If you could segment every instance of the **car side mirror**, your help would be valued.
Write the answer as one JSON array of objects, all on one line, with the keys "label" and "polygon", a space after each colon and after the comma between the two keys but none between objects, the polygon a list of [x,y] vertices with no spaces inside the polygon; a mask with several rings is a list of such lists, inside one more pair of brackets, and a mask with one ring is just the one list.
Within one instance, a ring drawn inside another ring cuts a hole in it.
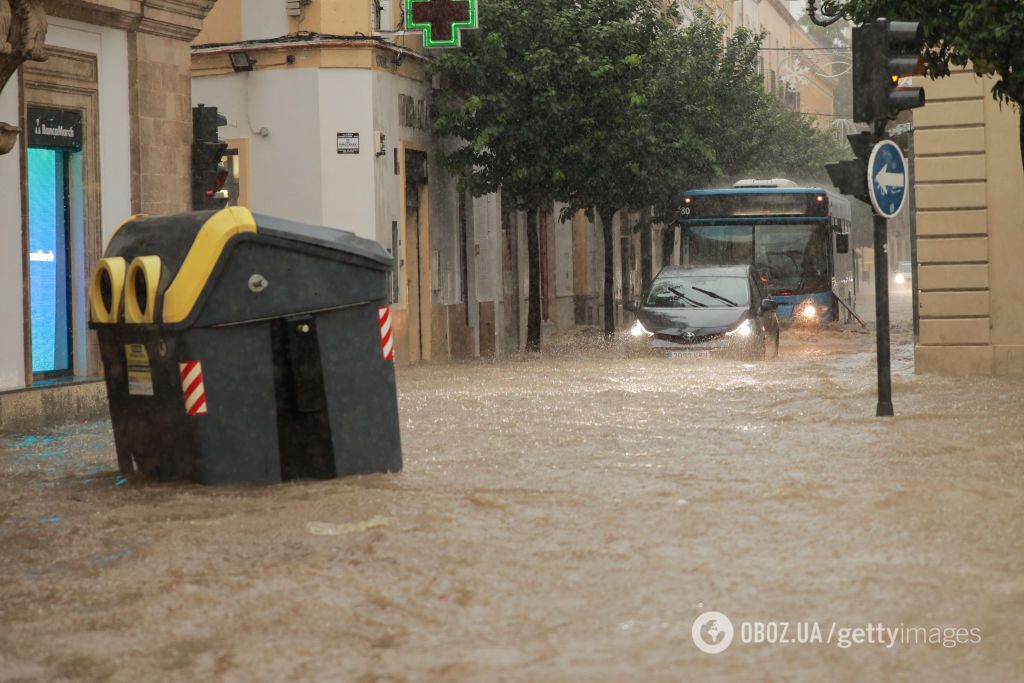
[{"label": "car side mirror", "polygon": [[778,302],[770,298],[767,298],[762,301],[762,309],[766,311],[774,311],[778,309]]},{"label": "car side mirror", "polygon": [[836,253],[843,254],[849,253],[850,244],[849,243],[850,236],[847,234],[838,234],[835,236],[836,244]]}]

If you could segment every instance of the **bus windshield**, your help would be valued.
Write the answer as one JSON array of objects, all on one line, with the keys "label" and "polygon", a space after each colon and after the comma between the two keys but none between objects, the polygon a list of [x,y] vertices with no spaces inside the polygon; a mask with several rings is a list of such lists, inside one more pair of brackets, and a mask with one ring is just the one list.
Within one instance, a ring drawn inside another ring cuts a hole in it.
[{"label": "bus windshield", "polygon": [[762,224],[714,225],[689,225],[686,232],[687,262],[691,266],[752,264],[759,275],[767,278],[769,292],[813,293],[830,289],[829,264],[829,235],[827,225],[820,223],[766,223]]}]

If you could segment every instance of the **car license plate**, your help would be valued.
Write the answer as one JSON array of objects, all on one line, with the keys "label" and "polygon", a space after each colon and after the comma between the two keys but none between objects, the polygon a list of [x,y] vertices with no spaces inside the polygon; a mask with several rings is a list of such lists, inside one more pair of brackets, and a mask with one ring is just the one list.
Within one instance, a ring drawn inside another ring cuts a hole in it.
[{"label": "car license plate", "polygon": [[667,353],[668,358],[708,359],[710,359],[712,353],[708,350],[692,350],[688,351],[672,351]]}]

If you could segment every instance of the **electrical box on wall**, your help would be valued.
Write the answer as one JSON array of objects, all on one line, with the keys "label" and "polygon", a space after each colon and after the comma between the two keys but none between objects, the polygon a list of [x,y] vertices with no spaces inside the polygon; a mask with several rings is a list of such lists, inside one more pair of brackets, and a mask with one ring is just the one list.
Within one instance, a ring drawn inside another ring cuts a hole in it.
[{"label": "electrical box on wall", "polygon": [[285,0],[286,6],[286,12],[288,16],[293,16],[297,17],[301,15],[302,12],[302,8],[311,4],[312,0]]}]

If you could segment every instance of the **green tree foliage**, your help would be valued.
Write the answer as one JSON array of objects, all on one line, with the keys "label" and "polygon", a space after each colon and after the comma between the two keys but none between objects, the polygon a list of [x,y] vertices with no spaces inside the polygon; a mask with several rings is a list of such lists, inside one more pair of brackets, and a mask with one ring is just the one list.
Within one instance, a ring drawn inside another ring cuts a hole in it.
[{"label": "green tree foliage", "polygon": [[432,64],[432,72],[441,76],[444,86],[435,101],[433,123],[435,132],[454,141],[454,147],[441,155],[441,163],[460,177],[461,188],[478,196],[502,190],[503,200],[527,212],[527,239],[530,281],[526,349],[539,351],[541,322],[538,211],[562,195],[565,177],[558,160],[552,153],[571,113],[558,93],[556,75],[560,67],[556,46],[543,44],[558,14],[557,4],[542,0],[497,0],[488,4],[480,31],[469,34],[462,50],[445,51]]},{"label": "green tree foliage", "polygon": [[461,50],[442,53],[431,65],[443,84],[434,106],[434,132],[448,139],[441,162],[461,177],[462,186],[477,196],[499,190],[527,213],[530,256],[529,348],[539,348],[539,255],[536,246],[536,210],[557,201],[567,204],[567,214],[580,209],[598,214],[605,233],[605,333],[614,332],[612,219],[619,210],[643,210],[653,220],[671,220],[683,190],[720,182],[749,170],[822,176],[821,164],[840,155],[830,136],[816,130],[806,117],[784,110],[764,89],[756,66],[761,36],[740,29],[726,40],[725,29],[704,14],[683,29],[674,20],[674,6],[665,11],[657,0],[491,0],[481,18],[481,30],[467,37]]}]

